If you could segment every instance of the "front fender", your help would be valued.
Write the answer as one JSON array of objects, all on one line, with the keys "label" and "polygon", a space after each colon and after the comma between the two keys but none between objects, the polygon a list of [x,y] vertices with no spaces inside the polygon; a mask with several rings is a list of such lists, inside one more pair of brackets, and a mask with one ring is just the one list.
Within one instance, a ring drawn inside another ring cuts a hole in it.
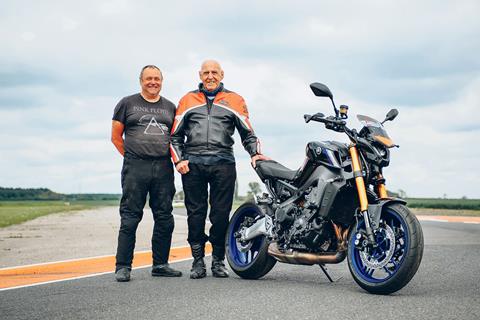
[{"label": "front fender", "polygon": [[378,203],[376,204],[369,204],[368,207],[368,212],[370,219],[370,221],[374,230],[379,226],[380,219],[383,207],[394,203],[399,203],[405,205],[407,204],[407,202],[401,199],[395,198],[390,198],[386,199],[380,199]]}]

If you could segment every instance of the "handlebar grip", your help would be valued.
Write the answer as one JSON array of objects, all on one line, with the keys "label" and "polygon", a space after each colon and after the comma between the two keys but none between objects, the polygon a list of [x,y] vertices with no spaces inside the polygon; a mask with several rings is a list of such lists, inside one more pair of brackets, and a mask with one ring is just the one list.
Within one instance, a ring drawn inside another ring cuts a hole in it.
[{"label": "handlebar grip", "polygon": [[322,113],[317,113],[313,115],[305,114],[304,117],[305,122],[307,123],[313,120],[314,121],[321,122],[325,122],[324,119],[324,114]]}]

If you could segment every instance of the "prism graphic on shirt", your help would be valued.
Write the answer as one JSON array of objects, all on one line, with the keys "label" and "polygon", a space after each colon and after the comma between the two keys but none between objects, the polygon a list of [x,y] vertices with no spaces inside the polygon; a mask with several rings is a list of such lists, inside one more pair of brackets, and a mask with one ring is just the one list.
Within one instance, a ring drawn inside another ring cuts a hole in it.
[{"label": "prism graphic on shirt", "polygon": [[138,124],[146,127],[144,131],[144,134],[149,135],[165,135],[165,132],[168,132],[168,126],[162,123],[158,123],[154,115],[150,114],[147,115],[144,115],[139,119]]}]

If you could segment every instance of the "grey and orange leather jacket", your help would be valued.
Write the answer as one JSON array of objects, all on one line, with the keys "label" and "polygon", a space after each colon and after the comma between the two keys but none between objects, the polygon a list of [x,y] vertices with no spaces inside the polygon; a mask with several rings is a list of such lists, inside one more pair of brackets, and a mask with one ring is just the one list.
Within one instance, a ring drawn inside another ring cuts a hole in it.
[{"label": "grey and orange leather jacket", "polygon": [[187,159],[187,154],[196,155],[212,155],[226,153],[233,155],[233,147],[234,141],[232,137],[236,127],[241,137],[242,143],[246,151],[252,156],[260,153],[260,144],[258,139],[255,135],[249,120],[247,107],[243,98],[239,95],[226,89],[222,87],[216,95],[214,100],[209,102],[204,93],[199,90],[192,91],[188,93],[180,100],[172,128],[171,137],[171,146],[170,146],[172,158],[175,164],[182,160]]}]

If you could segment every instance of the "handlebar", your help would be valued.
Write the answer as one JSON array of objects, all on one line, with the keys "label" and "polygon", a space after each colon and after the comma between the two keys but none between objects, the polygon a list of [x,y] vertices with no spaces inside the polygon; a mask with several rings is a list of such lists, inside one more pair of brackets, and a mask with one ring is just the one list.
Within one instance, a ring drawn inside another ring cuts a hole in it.
[{"label": "handlebar", "polygon": [[325,117],[323,113],[317,113],[313,115],[305,114],[304,119],[306,123],[313,121],[324,123],[326,128],[338,132],[342,132],[346,134],[350,139],[353,143],[361,145],[375,151],[376,150],[372,145],[370,141],[364,137],[359,135],[356,129],[349,129],[346,124],[346,121],[337,118],[333,116]]},{"label": "handlebar", "polygon": [[351,140],[353,142],[361,144],[371,148],[370,144],[365,138],[359,137],[357,131],[354,129],[349,129],[346,125],[346,121],[337,119],[332,116],[325,118],[324,114],[320,113],[317,113],[313,115],[304,114],[304,118],[306,123],[313,121],[324,123],[326,128],[337,132],[342,132],[346,133]]},{"label": "handlebar", "polygon": [[345,126],[346,124],[347,123],[343,120],[339,120],[332,117],[327,117],[326,119],[323,113],[317,113],[313,115],[304,114],[304,119],[306,123],[313,121],[324,123],[327,124],[332,124],[338,126]]}]

